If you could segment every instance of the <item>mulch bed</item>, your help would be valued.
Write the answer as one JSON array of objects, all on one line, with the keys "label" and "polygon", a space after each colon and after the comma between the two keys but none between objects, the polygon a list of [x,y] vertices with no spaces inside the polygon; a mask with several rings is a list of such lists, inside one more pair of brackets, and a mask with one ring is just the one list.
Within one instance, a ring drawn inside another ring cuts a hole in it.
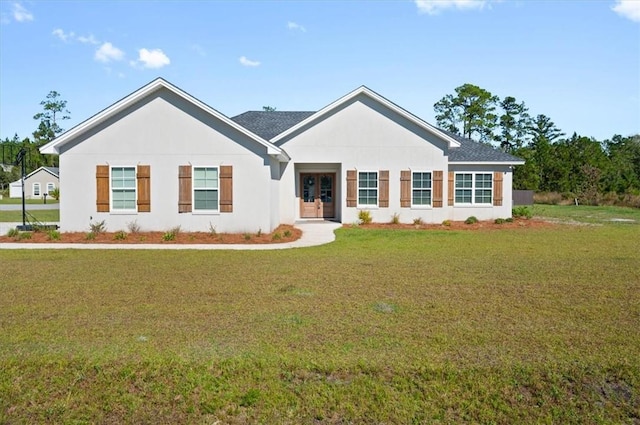
[{"label": "mulch bed", "polygon": [[13,237],[0,236],[0,243],[70,243],[93,244],[267,244],[291,242],[300,238],[302,234],[300,230],[290,225],[281,225],[271,233],[244,233],[238,234],[199,232],[178,232],[172,240],[167,240],[166,232],[147,232],[125,233],[124,239],[116,232],[107,232],[95,233],[91,237],[88,232],[58,232],[59,239],[52,238],[53,233],[45,231],[29,232],[30,238],[18,235]]}]

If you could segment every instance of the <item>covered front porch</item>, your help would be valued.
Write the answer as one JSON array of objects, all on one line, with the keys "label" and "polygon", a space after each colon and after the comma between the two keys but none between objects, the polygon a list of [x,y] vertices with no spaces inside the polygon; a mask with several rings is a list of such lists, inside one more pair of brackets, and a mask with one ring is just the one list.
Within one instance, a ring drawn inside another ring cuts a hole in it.
[{"label": "covered front porch", "polygon": [[337,163],[310,163],[306,164],[295,164],[295,191],[297,203],[297,209],[296,218],[300,220],[309,220],[320,219],[336,221],[341,221],[341,197],[341,180],[342,182],[341,164]]}]

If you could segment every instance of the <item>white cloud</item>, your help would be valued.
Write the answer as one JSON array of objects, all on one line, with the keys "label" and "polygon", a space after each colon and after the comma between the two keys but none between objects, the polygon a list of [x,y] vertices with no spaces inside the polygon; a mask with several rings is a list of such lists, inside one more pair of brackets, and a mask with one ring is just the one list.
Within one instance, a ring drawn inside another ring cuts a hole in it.
[{"label": "white cloud", "polygon": [[487,3],[487,0],[415,0],[415,3],[420,13],[425,13],[431,15],[437,15],[440,11],[448,9],[466,10],[477,9],[483,9]]},{"label": "white cloud", "polygon": [[84,44],[90,44],[95,45],[99,44],[99,41],[92,35],[88,35],[90,36],[78,36],[77,39],[80,42]]},{"label": "white cloud", "polygon": [[124,52],[111,44],[110,42],[105,42],[96,50],[94,58],[98,61],[105,63],[112,61],[118,61],[124,59]]},{"label": "white cloud", "polygon": [[302,32],[306,32],[306,28],[303,26],[297,23],[289,21],[287,24],[287,28],[291,30],[298,30]]},{"label": "white cloud", "polygon": [[640,22],[640,1],[634,0],[617,0],[615,5],[611,9],[621,16],[629,19],[636,22]]},{"label": "white cloud", "polygon": [[74,37],[74,33],[73,32],[67,33],[65,33],[63,29],[57,28],[52,31],[52,35],[56,36],[57,37],[64,42],[66,42]]},{"label": "white cloud", "polygon": [[13,6],[12,11],[14,19],[18,22],[25,22],[32,21],[34,18],[33,14],[26,9],[19,3],[14,3]]},{"label": "white cloud", "polygon": [[165,66],[170,64],[170,59],[166,55],[161,49],[156,49],[150,50],[143,48],[139,50],[139,56],[138,61],[141,62],[143,67],[148,68],[154,69],[161,68]]},{"label": "white cloud", "polygon": [[256,67],[260,65],[261,63],[258,61],[254,61],[250,60],[246,57],[245,56],[241,56],[239,59],[239,61],[243,66],[252,67]]}]

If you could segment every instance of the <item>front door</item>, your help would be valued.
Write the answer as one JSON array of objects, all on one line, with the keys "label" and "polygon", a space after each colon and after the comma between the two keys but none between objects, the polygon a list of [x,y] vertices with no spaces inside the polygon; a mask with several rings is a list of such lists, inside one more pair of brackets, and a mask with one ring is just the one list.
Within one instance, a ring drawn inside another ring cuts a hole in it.
[{"label": "front door", "polygon": [[335,215],[334,203],[335,187],[335,173],[301,173],[300,177],[301,179],[301,201],[300,214],[301,218],[333,218]]}]

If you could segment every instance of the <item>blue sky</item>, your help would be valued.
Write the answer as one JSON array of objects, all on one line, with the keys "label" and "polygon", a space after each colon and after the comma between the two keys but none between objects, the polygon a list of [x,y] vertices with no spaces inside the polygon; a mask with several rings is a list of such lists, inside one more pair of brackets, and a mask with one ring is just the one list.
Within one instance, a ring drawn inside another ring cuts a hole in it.
[{"label": "blue sky", "polygon": [[80,1],[0,1],[0,138],[29,136],[38,127],[33,115],[41,111],[40,103],[52,89],[58,91],[68,104],[72,119],[59,124],[68,129],[160,76],[228,116],[269,105],[281,110],[317,110],[363,84],[434,125],[433,104],[465,82],[477,85],[500,97],[511,96],[526,103],[532,115],[547,114],[567,135],[574,132],[599,139],[640,133],[640,0],[562,1],[473,0],[405,1]]}]

